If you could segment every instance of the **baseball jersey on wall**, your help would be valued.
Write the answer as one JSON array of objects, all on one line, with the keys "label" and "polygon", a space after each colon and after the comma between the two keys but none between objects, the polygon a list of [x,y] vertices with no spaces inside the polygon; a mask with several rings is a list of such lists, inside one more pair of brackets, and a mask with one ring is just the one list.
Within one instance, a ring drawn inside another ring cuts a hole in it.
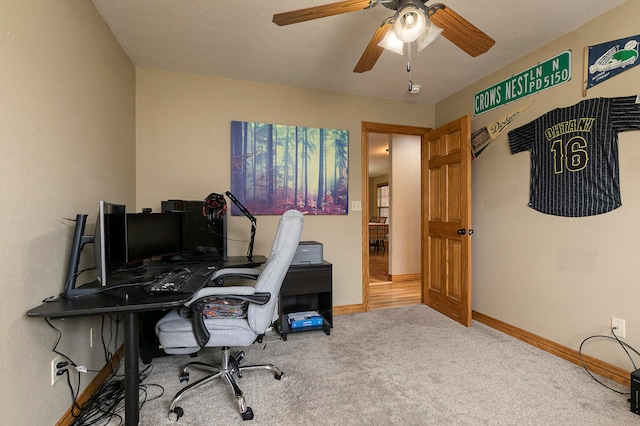
[{"label": "baseball jersey on wall", "polygon": [[621,205],[618,153],[618,132],[640,129],[640,96],[588,99],[569,107],[555,109],[508,133],[511,154],[527,151],[531,152],[530,189],[529,207],[547,214],[570,217],[590,216],[609,212]]}]

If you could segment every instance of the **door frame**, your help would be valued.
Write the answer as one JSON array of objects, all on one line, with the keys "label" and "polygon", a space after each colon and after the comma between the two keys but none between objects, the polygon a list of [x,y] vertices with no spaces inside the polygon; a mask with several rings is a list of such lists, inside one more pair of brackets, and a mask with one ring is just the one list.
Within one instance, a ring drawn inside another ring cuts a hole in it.
[{"label": "door frame", "polygon": [[369,133],[395,134],[419,136],[421,139],[420,147],[425,142],[428,134],[432,129],[431,128],[374,122],[367,122],[363,121],[361,124],[361,154],[362,162],[361,183],[362,199],[361,203],[362,209],[362,307],[364,312],[369,311],[369,282],[370,278],[369,269],[369,241],[368,236],[369,232],[368,228],[369,218],[369,179],[368,175],[369,159]]}]

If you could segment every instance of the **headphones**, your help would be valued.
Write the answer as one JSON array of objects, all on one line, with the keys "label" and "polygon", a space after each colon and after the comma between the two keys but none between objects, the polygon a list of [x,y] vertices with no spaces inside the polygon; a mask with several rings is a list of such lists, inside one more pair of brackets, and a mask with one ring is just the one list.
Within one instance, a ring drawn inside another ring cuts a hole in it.
[{"label": "headphones", "polygon": [[202,213],[208,225],[212,225],[222,220],[226,213],[226,202],[224,196],[220,194],[214,193],[210,193],[206,198],[203,203]]}]

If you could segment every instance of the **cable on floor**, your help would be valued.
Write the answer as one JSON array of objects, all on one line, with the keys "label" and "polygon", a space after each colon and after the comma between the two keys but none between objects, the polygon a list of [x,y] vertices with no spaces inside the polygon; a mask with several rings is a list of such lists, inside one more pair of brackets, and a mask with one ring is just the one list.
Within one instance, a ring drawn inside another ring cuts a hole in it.
[{"label": "cable on floor", "polygon": [[[112,370],[109,377],[83,407],[78,404],[77,400],[81,386],[81,368],[85,371],[100,372],[96,370],[88,370],[83,367],[79,367],[70,357],[57,349],[62,338],[62,332],[45,317],[45,321],[57,334],[52,351],[67,360],[69,367],[62,370],[67,382],[71,395],[72,404],[71,413],[74,420],[72,425],[76,426],[113,425],[122,425],[124,421],[124,377],[117,374],[117,371]],[[105,362],[113,368],[111,346],[118,342],[119,328],[122,318],[118,315],[109,315],[109,325],[105,324],[106,317],[102,315],[101,334],[102,346]],[[164,393],[164,388],[156,384],[143,384],[154,366],[149,364],[140,374],[139,380],[140,384],[139,388],[140,408],[148,401],[161,397]],[[77,372],[77,383],[73,386],[70,371],[73,367]]]},{"label": "cable on floor", "polygon": [[[72,426],[86,426],[105,425],[110,424],[118,426],[123,424],[124,418],[124,404],[125,392],[124,377],[119,375],[113,374],[98,390],[79,412],[74,414],[75,419]],[[159,398],[164,394],[164,389],[161,385],[155,384],[143,384],[144,380],[148,377],[154,365],[148,365],[140,374],[139,378],[140,382],[139,391],[140,404],[138,408],[142,408],[146,402]]]},{"label": "cable on floor", "polygon": [[621,391],[614,389],[601,381],[592,374],[587,368],[583,359],[582,354],[582,350],[583,346],[587,341],[598,338],[602,338],[611,340],[615,340],[622,348],[625,352],[633,365],[634,371],[638,369],[631,355],[627,349],[629,349],[637,355],[640,356],[640,353],[634,348],[625,342],[621,341],[615,333],[615,329],[612,329],[611,332],[613,336],[599,335],[595,335],[585,338],[581,343],[579,349],[579,358],[583,367],[588,374],[597,382],[606,388],[612,391],[622,395],[630,395],[630,392],[625,391]]}]

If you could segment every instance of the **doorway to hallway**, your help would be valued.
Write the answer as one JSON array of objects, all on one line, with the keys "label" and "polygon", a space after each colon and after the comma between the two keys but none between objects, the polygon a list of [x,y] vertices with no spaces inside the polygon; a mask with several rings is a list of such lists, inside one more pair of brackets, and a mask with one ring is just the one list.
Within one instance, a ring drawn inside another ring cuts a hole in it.
[{"label": "doorway to hallway", "polygon": [[[365,311],[375,309],[421,303],[422,299],[421,277],[419,273],[404,274],[395,270],[402,270],[394,263],[394,272],[390,270],[389,263],[390,253],[398,249],[400,254],[407,249],[402,243],[407,241],[402,238],[398,238],[394,247],[392,234],[385,242],[383,251],[378,247],[372,248],[370,242],[370,220],[374,214],[368,207],[375,201],[371,192],[375,190],[376,182],[370,184],[369,169],[370,137],[378,137],[382,135],[390,139],[394,136],[418,136],[421,142],[430,129],[419,127],[363,122],[362,127],[362,176],[363,218],[362,222],[363,238],[362,242],[363,264],[363,307]],[[420,229],[419,211],[413,225],[413,230]],[[397,223],[397,229],[401,229],[409,222]],[[401,255],[399,262],[403,262],[408,258]],[[393,171],[390,171],[389,180],[393,180]],[[419,253],[419,238],[418,249],[414,249],[411,253]],[[392,210],[388,216],[393,220],[394,214]],[[396,274],[397,282],[393,281],[392,273]],[[400,191],[396,196],[401,197],[405,191]],[[387,222],[389,227],[393,229],[393,223]],[[406,214],[406,210],[400,210],[401,214]],[[375,185],[372,190],[369,185]],[[412,181],[419,181],[419,177]],[[394,192],[391,188],[392,198]]]}]

